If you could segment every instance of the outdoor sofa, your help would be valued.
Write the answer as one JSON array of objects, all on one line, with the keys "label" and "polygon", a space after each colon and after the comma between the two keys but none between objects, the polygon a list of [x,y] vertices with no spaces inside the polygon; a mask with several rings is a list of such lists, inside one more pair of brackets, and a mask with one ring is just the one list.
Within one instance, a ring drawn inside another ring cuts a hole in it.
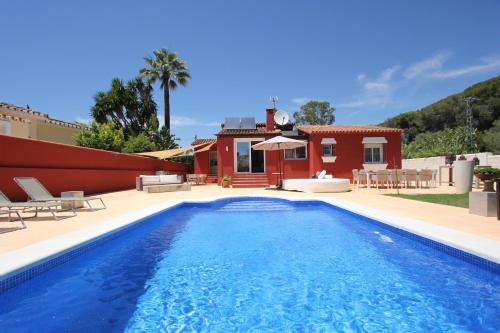
[{"label": "outdoor sofa", "polygon": [[176,191],[187,191],[191,190],[190,184],[183,184],[183,175],[169,174],[167,175],[141,175],[136,178],[136,189],[139,191],[143,191],[149,193],[167,192]]}]

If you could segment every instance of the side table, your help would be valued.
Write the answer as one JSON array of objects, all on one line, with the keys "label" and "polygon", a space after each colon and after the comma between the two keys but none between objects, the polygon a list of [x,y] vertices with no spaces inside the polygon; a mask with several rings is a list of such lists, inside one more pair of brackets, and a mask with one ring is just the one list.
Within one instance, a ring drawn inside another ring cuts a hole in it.
[{"label": "side table", "polygon": [[61,198],[75,198],[75,200],[69,201],[62,201],[61,208],[64,209],[73,209],[85,207],[83,201],[77,199],[79,198],[83,198],[84,196],[84,191],[64,191],[66,192],[61,192]]}]

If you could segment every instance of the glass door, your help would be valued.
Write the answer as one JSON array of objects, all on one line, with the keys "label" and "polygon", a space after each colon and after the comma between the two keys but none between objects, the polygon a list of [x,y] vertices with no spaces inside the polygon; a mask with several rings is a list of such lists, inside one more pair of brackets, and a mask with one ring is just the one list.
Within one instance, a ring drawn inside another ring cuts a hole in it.
[{"label": "glass door", "polygon": [[[251,153],[251,172],[254,173],[263,173],[265,168],[264,154],[264,150],[253,150],[252,148]],[[255,145],[261,141],[253,141],[252,140],[251,145]]]},{"label": "glass door", "polygon": [[251,143],[247,141],[238,141],[240,142],[236,142],[236,172],[250,172],[250,145]]}]

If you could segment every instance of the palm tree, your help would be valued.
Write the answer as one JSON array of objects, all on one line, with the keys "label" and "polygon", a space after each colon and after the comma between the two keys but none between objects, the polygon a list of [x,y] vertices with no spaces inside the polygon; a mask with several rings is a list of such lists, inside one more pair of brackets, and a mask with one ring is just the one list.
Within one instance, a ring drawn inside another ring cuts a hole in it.
[{"label": "palm tree", "polygon": [[179,85],[186,86],[189,78],[191,78],[185,61],[179,58],[175,52],[171,52],[166,49],[162,49],[153,51],[154,57],[144,57],[147,67],[140,70],[140,75],[148,80],[151,84],[160,81],[160,87],[164,92],[165,127],[170,131],[170,90],[175,90]]}]

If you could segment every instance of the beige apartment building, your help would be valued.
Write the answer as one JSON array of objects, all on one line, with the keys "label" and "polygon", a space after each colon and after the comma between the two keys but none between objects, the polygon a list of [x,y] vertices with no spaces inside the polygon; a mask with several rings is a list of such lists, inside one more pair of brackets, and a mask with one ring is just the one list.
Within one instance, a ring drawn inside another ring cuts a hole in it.
[{"label": "beige apartment building", "polygon": [[0,135],[8,135],[16,137],[28,138],[67,144],[75,144],[73,136],[81,131],[82,125],[78,123],[66,122],[50,118],[48,114],[39,112],[26,108],[13,105],[8,103],[0,102]]}]

